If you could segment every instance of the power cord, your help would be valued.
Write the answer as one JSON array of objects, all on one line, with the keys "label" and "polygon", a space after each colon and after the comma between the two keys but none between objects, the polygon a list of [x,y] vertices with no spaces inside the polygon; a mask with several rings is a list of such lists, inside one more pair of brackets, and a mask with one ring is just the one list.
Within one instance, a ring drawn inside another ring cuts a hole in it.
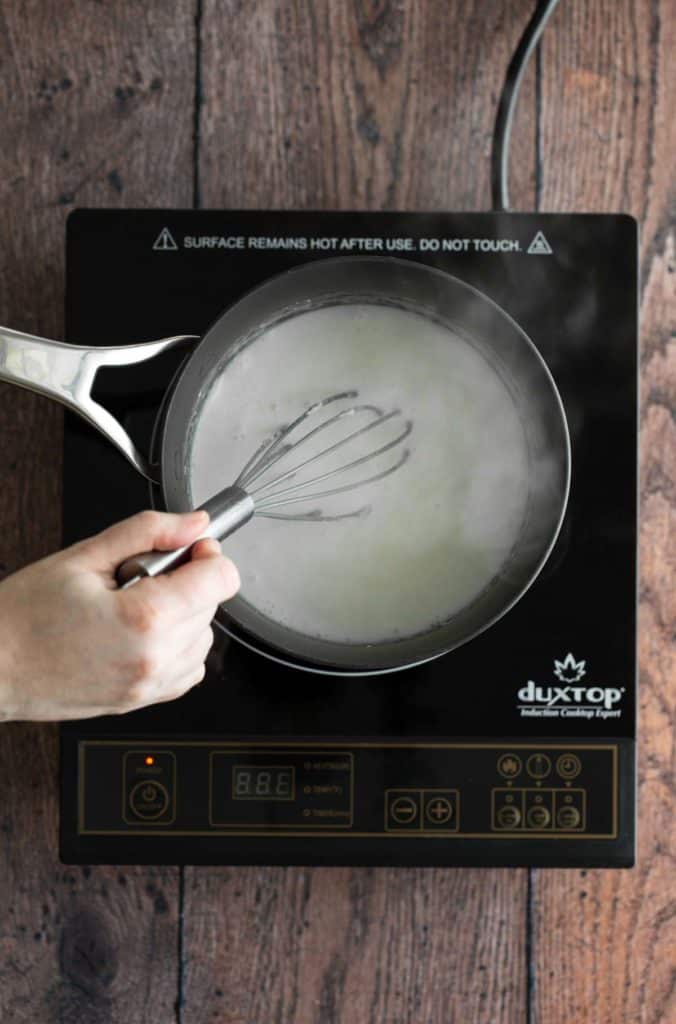
[{"label": "power cord", "polygon": [[559,0],[539,0],[538,5],[522,36],[509,64],[497,111],[493,135],[491,162],[491,178],[492,206],[494,211],[508,211],[510,207],[508,186],[509,156],[512,124],[522,78],[531,55],[540,39],[545,27]]}]

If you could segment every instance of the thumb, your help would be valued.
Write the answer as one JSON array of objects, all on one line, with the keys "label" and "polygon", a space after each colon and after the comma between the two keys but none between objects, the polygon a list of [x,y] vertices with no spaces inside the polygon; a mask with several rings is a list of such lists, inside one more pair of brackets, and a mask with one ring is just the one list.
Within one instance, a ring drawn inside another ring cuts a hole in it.
[{"label": "thumb", "polygon": [[[241,586],[241,579],[236,565],[228,558],[223,555],[220,543],[214,538],[203,538],[196,541],[191,550],[191,564],[215,558],[219,560],[224,575],[225,595],[221,600],[228,600],[238,592]],[[187,579],[186,566],[182,568],[183,577]]]},{"label": "thumb", "polygon": [[191,560],[194,561],[219,556],[222,554],[220,544],[217,540],[210,538],[202,538],[195,542],[191,550]]},{"label": "thumb", "polygon": [[113,571],[126,558],[151,550],[169,550],[187,545],[197,539],[205,530],[209,521],[208,513],[201,510],[184,514],[175,514],[148,510],[137,514],[114,525],[80,544],[80,554],[86,558],[89,568],[98,571]]}]

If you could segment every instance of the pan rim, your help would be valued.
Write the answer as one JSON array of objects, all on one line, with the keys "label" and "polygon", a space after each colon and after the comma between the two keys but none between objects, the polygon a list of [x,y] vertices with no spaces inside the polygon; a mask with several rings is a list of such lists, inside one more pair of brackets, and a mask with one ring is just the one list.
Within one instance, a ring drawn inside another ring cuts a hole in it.
[{"label": "pan rim", "polygon": [[[526,583],[515,588],[513,593],[488,619],[453,642],[440,642],[437,649],[402,661],[395,652],[411,643],[411,637],[386,641],[380,644],[340,644],[329,642],[326,646],[350,655],[339,665],[328,659],[305,659],[295,651],[276,644],[250,630],[222,605],[218,611],[217,623],[220,629],[248,648],[275,662],[305,671],[329,675],[350,677],[388,674],[416,667],[446,654],[470,641],[492,627],[520,601],[538,578],[556,543],[567,511],[572,477],[572,456],[570,434],[565,408],[553,375],[539,349],[518,322],[492,298],[472,285],[440,268],[407,257],[359,256],[316,257],[267,278],[240,296],[213,321],[181,368],[169,395],[160,438],[161,493],[166,508],[178,507],[168,492],[168,425],[175,423],[189,369],[194,365],[209,338],[226,319],[234,319],[237,312],[253,304],[259,293],[282,287],[287,281],[318,273],[329,274],[333,267],[363,265],[400,269],[408,273],[419,273],[460,290],[486,309],[525,346],[530,358],[547,384],[551,408],[558,426],[563,482],[557,501],[558,514],[546,531],[546,540],[537,559],[528,570]],[[247,336],[235,335],[212,364],[222,366],[233,347],[246,341]],[[381,654],[380,664],[359,662],[359,652],[366,651],[373,657],[377,651]],[[432,636],[447,628],[456,615],[427,631],[423,635]],[[314,295],[301,304],[305,310],[315,309],[322,302]],[[180,419],[185,428],[184,438],[189,436],[190,423],[181,411]],[[352,301],[366,301],[367,288],[361,296],[355,292]],[[290,636],[305,636],[286,627],[281,628]],[[296,307],[292,315],[302,314],[303,308]],[[391,297],[396,299],[396,284]]]}]

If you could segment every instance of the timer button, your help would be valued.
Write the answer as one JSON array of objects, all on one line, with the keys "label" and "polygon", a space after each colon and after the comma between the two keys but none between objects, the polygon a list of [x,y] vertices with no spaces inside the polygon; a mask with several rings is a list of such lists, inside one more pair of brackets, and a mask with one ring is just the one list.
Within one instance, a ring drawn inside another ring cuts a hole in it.
[{"label": "timer button", "polygon": [[169,795],[165,786],[156,781],[142,780],[135,785],[129,794],[129,804],[131,809],[136,816],[145,820],[151,820],[160,817],[167,809],[169,802]]},{"label": "timer button", "polygon": [[575,829],[579,827],[581,820],[581,815],[579,809],[574,806],[562,806],[557,813],[557,825],[563,829]]},{"label": "timer button", "polygon": [[521,818],[521,811],[515,805],[504,805],[497,811],[497,820],[499,827],[506,829],[514,829],[520,824]]},{"label": "timer button", "polygon": [[581,763],[579,758],[573,753],[564,753],[557,758],[556,769],[560,777],[567,780],[575,778],[580,774],[581,768]]},{"label": "timer button", "polygon": [[527,817],[527,823],[529,827],[539,829],[545,828],[550,824],[551,818],[550,812],[545,806],[539,805],[535,805],[528,810]]}]

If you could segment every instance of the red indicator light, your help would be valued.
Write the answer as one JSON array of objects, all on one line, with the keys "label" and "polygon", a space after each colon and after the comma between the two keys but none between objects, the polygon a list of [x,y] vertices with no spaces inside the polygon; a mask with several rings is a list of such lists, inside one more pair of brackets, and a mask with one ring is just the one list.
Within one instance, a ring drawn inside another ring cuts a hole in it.
[{"label": "red indicator light", "polygon": [[153,756],[146,756],[145,759],[145,764],[149,766],[154,764],[155,760]]}]

